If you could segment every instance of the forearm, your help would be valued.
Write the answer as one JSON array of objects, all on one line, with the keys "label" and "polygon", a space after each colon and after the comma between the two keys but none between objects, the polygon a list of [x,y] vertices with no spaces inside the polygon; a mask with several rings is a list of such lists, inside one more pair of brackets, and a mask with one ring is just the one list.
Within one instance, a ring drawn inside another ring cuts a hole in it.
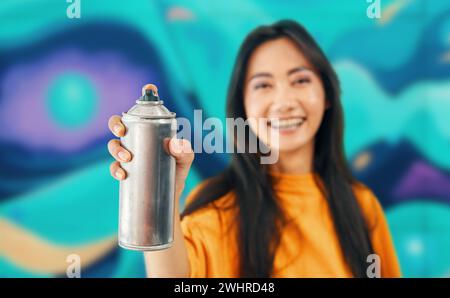
[{"label": "forearm", "polygon": [[144,252],[144,254],[147,276],[154,278],[156,277],[181,278],[189,277],[190,269],[188,256],[182,231],[178,205],[176,203],[174,225],[174,241],[172,247],[164,250]]}]

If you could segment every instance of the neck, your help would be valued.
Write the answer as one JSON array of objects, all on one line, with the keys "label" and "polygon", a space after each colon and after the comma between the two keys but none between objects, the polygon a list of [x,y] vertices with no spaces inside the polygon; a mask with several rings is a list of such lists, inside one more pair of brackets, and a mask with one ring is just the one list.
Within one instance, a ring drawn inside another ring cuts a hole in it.
[{"label": "neck", "polygon": [[270,170],[275,172],[279,172],[289,174],[304,174],[309,173],[313,171],[314,149],[314,144],[311,143],[293,151],[279,151],[279,157],[278,162],[270,166]]}]

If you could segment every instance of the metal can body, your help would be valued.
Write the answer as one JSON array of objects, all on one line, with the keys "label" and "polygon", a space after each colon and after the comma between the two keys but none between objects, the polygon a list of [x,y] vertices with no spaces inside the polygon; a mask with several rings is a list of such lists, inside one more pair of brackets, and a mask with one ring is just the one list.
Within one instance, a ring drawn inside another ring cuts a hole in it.
[{"label": "metal can body", "polygon": [[173,137],[176,133],[176,122],[175,118],[157,119],[144,119],[136,117],[128,117],[124,114],[122,121],[126,128],[126,135],[121,139],[122,145],[132,153],[132,161],[120,164],[127,173],[127,177],[120,182],[119,225],[119,245],[124,248],[138,250],[158,250],[170,247],[173,242],[173,236],[175,177],[175,159],[164,150],[163,139]]}]

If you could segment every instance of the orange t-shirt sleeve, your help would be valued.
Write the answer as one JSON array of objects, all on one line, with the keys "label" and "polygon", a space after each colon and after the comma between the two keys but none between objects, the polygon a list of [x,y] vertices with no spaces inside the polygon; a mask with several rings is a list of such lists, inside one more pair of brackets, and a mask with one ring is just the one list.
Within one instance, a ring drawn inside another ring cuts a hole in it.
[{"label": "orange t-shirt sleeve", "polygon": [[369,190],[368,194],[371,198],[372,212],[373,225],[371,227],[371,238],[374,251],[380,257],[381,265],[381,277],[401,277],[401,273],[399,264],[395,249],[387,221],[382,207],[375,195]]}]

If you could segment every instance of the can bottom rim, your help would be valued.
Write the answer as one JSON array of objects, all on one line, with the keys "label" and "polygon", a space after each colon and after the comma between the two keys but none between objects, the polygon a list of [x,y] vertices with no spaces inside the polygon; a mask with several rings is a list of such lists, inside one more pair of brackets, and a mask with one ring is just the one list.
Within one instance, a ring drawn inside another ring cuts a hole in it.
[{"label": "can bottom rim", "polygon": [[125,243],[119,241],[119,246],[125,249],[135,250],[142,251],[154,251],[161,250],[169,248],[173,246],[173,242],[172,242],[165,244],[149,246],[145,246],[133,245]]}]

